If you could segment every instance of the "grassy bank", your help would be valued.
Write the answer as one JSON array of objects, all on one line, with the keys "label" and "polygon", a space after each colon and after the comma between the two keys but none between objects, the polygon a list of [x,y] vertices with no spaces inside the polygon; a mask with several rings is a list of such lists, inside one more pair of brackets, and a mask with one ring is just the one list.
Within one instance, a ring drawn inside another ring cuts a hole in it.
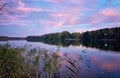
[{"label": "grassy bank", "polygon": [[66,53],[64,54],[60,52],[54,50],[50,50],[42,48],[32,48],[28,46],[18,47],[17,47],[13,45],[7,44],[3,44],[5,45],[0,45],[0,78],[78,78],[81,70],[80,69],[80,64],[82,60],[81,56],[76,59],[69,57],[70,56]]}]

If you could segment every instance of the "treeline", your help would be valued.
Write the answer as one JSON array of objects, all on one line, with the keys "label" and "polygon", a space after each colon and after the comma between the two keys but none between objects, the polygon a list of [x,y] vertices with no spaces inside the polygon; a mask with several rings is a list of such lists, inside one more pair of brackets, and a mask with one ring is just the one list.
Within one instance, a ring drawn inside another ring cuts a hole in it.
[{"label": "treeline", "polygon": [[0,36],[0,41],[4,41],[13,40],[25,40],[25,37],[12,37],[4,36]]},{"label": "treeline", "polygon": [[51,41],[52,42],[65,42],[66,40],[73,39],[77,39],[75,40],[79,39],[80,35],[80,33],[70,33],[67,31],[65,31],[61,33],[53,33],[47,34],[40,36],[28,36],[26,39],[29,41],[41,41],[45,42],[43,41],[47,42]]},{"label": "treeline", "polygon": [[0,36],[0,41],[7,41],[8,39],[8,37],[6,36]]},{"label": "treeline", "polygon": [[115,27],[117,28],[107,28],[94,31],[88,31],[81,34],[80,39],[85,40],[120,40],[120,27]]},{"label": "treeline", "polygon": [[120,40],[120,27],[115,27],[117,28],[107,28],[94,31],[89,31],[82,33],[77,32],[73,33],[69,33],[68,31],[64,31],[61,33],[52,33],[39,36],[28,36],[26,39],[29,41],[39,41],[46,42],[46,43],[50,41],[53,43],[53,42],[57,43],[58,42],[66,42],[68,40],[77,40],[86,41],[90,40],[88,41],[95,40]]},{"label": "treeline", "polygon": [[80,33],[71,33],[74,35],[70,35],[72,34],[67,31],[65,31],[61,33],[53,33],[47,34],[40,36],[29,36],[25,39],[27,39],[27,41],[36,42],[34,41],[38,42],[38,41],[48,44],[55,45],[66,46],[66,47],[70,45],[71,43],[67,40],[70,39],[78,39],[79,40]]}]

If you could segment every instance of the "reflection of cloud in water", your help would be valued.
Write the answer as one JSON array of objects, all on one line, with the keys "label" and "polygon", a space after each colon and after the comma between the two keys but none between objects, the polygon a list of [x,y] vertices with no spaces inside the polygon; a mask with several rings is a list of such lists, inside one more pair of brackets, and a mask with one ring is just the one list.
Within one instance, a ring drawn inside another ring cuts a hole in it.
[{"label": "reflection of cloud in water", "polygon": [[104,56],[95,55],[91,55],[87,57],[92,61],[90,62],[94,63],[94,65],[98,67],[102,70],[112,71],[117,70],[119,69],[120,71],[120,59],[119,61],[120,57],[120,56],[115,55],[117,56],[110,56],[112,55],[106,56],[102,55]]},{"label": "reflection of cloud in water", "polygon": [[63,53],[61,52],[55,52],[54,54],[58,56],[63,56]]},{"label": "reflection of cloud in water", "polygon": [[108,71],[118,68],[118,65],[114,64],[116,63],[111,63],[105,62],[107,63],[103,63],[101,66],[102,70],[108,70]]}]

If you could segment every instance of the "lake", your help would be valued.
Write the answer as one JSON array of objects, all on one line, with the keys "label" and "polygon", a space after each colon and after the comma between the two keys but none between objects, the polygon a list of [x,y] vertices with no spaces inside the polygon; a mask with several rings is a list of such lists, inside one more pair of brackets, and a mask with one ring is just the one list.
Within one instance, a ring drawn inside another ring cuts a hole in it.
[{"label": "lake", "polygon": [[90,42],[78,43],[77,41],[75,45],[75,42],[65,45],[66,44],[62,45],[63,44],[57,45],[50,43],[46,44],[48,43],[38,42],[29,42],[25,40],[12,40],[14,41],[10,40],[12,41],[0,41],[0,44],[10,43],[11,44],[15,44],[13,45],[18,46],[31,45],[33,47],[39,47],[49,49],[53,49],[58,51],[62,53],[68,53],[70,58],[76,58],[76,56],[78,56],[82,57],[83,60],[80,66],[81,70],[80,78],[120,78],[120,42],[111,42],[105,41],[99,42],[101,41],[95,42]]}]

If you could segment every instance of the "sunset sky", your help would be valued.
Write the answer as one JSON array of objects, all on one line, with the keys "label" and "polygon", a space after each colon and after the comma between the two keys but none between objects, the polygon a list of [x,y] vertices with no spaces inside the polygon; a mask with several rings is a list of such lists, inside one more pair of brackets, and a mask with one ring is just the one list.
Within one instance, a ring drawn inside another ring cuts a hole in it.
[{"label": "sunset sky", "polygon": [[2,12],[0,12],[1,13],[0,18],[0,36],[4,36],[2,35],[9,36],[20,36],[22,37],[30,35],[39,35],[49,33],[66,31],[73,32],[81,32],[106,28],[116,27],[120,27],[120,0],[4,0],[6,4],[5,10]]}]

